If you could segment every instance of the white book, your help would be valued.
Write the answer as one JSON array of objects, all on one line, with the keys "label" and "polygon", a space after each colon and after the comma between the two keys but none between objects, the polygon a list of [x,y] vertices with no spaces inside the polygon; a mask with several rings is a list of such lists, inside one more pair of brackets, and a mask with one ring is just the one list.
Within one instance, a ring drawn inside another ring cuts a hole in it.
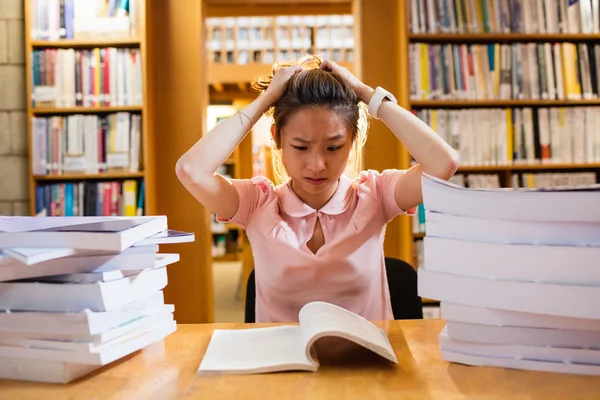
[{"label": "white book", "polygon": [[448,336],[446,326],[440,334],[440,345],[441,349],[464,354],[503,358],[521,359],[535,361],[560,362],[566,362],[574,364],[588,364],[600,366],[600,350],[596,350],[577,348],[566,348],[542,346],[508,345],[470,342],[454,339]]},{"label": "white book", "polygon": [[172,321],[166,324],[153,324],[135,331],[104,346],[100,345],[96,350],[87,353],[38,348],[29,348],[6,346],[0,346],[0,361],[2,358],[43,360],[68,363],[88,364],[101,366],[106,365],[151,344],[163,339],[170,334],[176,331],[176,322]]},{"label": "white book", "polygon": [[39,247],[39,243],[43,243],[44,247],[59,248],[93,249],[102,250],[122,251],[140,241],[168,229],[166,216],[140,216],[136,217],[0,217],[0,243],[2,248],[28,247]]},{"label": "white book", "polygon": [[500,220],[455,216],[436,212],[426,211],[426,226],[427,236],[449,238],[474,241],[514,244],[522,244],[568,246],[600,246],[600,223],[536,221]]},{"label": "white book", "polygon": [[29,333],[0,332],[0,347],[9,347],[34,348],[69,352],[74,353],[82,353],[87,356],[90,353],[99,353],[104,349],[116,343],[128,340],[133,339],[142,332],[151,329],[155,329],[163,325],[167,325],[173,322],[173,316],[172,311],[175,307],[165,305],[165,309],[156,314],[142,317],[133,321],[122,327],[115,328],[97,335],[85,336],[59,335],[54,335],[47,337]]},{"label": "white book", "polygon": [[130,248],[120,252],[101,250],[94,250],[70,248],[38,248],[34,247],[26,248],[6,248],[1,250],[0,253],[11,257],[23,264],[28,265],[32,265],[60,258],[75,257],[79,257],[84,256],[88,257],[97,256],[116,256],[127,253],[131,254],[135,253],[139,254],[152,252],[155,253],[158,249],[157,245],[149,244],[144,248],[140,245],[134,245],[140,249]]},{"label": "white book", "polygon": [[164,288],[167,284],[167,276],[166,267],[144,270],[134,276],[122,278],[116,281],[74,284],[27,282],[0,282],[0,309],[10,310],[61,312],[76,312],[88,309],[95,311],[108,311],[143,298]]},{"label": "white book", "polygon": [[441,317],[447,321],[452,321],[468,323],[484,324],[494,326],[543,328],[552,329],[590,330],[600,331],[600,319],[589,319],[577,318],[569,316],[556,316],[524,312],[498,309],[474,306],[463,305],[444,301],[440,303],[441,313]]},{"label": "white book", "polygon": [[600,349],[600,331],[591,331],[567,329],[556,329],[540,328],[518,327],[495,326],[480,324],[475,324],[451,321],[447,321],[446,327],[448,337],[457,340],[489,344],[506,345],[543,346],[571,348],[585,348]]},{"label": "white book", "polygon": [[[424,206],[427,210],[454,215],[503,220],[550,221],[589,222],[600,222],[600,207],[596,207],[600,202],[600,184],[579,187],[531,188],[503,188],[489,189],[465,188],[423,173],[422,185]],[[565,204],[569,204],[568,209],[560,206]]]},{"label": "white book", "polygon": [[115,271],[122,270],[133,270],[137,271],[169,264],[178,261],[169,256],[165,259],[163,255],[156,254],[157,246],[152,247],[132,247],[119,254],[112,253],[103,255],[79,256],[66,257],[42,262],[28,266],[9,257],[0,255],[0,281],[19,280],[38,277],[64,274],[68,274]]},{"label": "white book", "polygon": [[[120,324],[108,327],[105,331],[92,334],[86,333],[79,333],[75,334],[69,333],[55,333],[7,331],[0,331],[0,342],[7,344],[16,340],[24,340],[48,342],[43,344],[46,347],[51,346],[56,342],[88,343],[97,345],[105,343],[131,332],[150,323],[160,320],[166,316],[171,316],[174,311],[174,306],[170,304],[165,304],[156,309],[150,314],[144,313]],[[169,321],[173,318],[169,317]]]},{"label": "white book", "polygon": [[[66,283],[83,283],[108,282],[118,280],[127,277],[131,277],[138,274],[144,270],[142,269],[128,269],[124,270],[119,270],[79,273],[71,273],[31,278],[23,281],[35,282]],[[160,268],[179,261],[179,255],[177,254],[162,253],[157,255],[153,266],[146,269],[156,268]]]},{"label": "white book", "polygon": [[74,313],[18,311],[14,312],[9,310],[0,312],[0,325],[3,332],[28,332],[52,335],[77,335],[82,336],[102,334],[110,329],[124,325],[135,319],[159,312],[164,306],[164,296],[161,290],[144,298],[109,311],[101,312],[96,312],[89,309]]},{"label": "white book", "polygon": [[170,229],[165,231],[160,232],[152,236],[142,240],[133,246],[146,246],[156,244],[164,244],[183,243],[192,242],[196,239],[194,233],[179,231]]},{"label": "white book", "polygon": [[248,374],[295,370],[300,371],[316,371],[319,367],[318,355],[313,346],[319,338],[342,338],[363,346],[393,363],[399,362],[385,332],[360,316],[335,305],[322,302],[312,302],[304,306],[299,313],[299,325],[288,325],[272,327],[237,330],[215,330],[205,354],[197,371],[197,375],[226,374]]},{"label": "white book", "polygon": [[0,379],[65,384],[89,374],[101,366],[83,364],[58,362],[41,360],[10,358],[0,358]]},{"label": "white book", "polygon": [[[551,246],[543,245],[529,245],[482,242],[428,236],[424,239],[424,250],[425,268],[431,271],[482,278],[529,282],[575,285],[600,286],[600,247]],[[569,268],[565,268],[565,260],[569,260]]]},{"label": "white book", "polygon": [[425,298],[466,305],[549,315],[590,319],[600,318],[600,309],[596,305],[600,300],[600,287],[593,287],[508,281],[478,278],[442,273],[421,268],[418,271],[418,295]]},{"label": "white book", "polygon": [[552,362],[532,360],[526,360],[518,358],[500,358],[488,356],[467,354],[442,349],[441,352],[442,359],[451,362],[474,366],[489,367],[498,367],[512,369],[549,372],[585,375],[600,375],[600,366],[596,365],[576,364],[565,362]]}]

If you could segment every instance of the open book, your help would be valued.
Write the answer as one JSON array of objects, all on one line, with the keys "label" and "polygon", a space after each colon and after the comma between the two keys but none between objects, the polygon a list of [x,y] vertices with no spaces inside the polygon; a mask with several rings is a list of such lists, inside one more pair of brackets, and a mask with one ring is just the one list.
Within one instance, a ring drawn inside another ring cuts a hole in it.
[{"label": "open book", "polygon": [[305,305],[299,312],[299,325],[288,325],[238,330],[215,330],[196,375],[223,374],[247,374],[297,370],[306,371],[317,371],[319,364],[314,345],[319,338],[336,337],[346,339],[364,347],[394,363],[399,362],[385,332],[362,317],[335,305],[322,302],[312,302]]}]

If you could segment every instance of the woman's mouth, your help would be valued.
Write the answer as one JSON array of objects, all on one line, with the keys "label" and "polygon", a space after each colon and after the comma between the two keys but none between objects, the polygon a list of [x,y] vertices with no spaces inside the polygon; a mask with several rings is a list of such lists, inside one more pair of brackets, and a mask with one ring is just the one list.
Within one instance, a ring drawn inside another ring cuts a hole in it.
[{"label": "woman's mouth", "polygon": [[313,185],[319,185],[323,184],[326,180],[326,178],[313,178],[305,177],[305,180],[309,183]]}]

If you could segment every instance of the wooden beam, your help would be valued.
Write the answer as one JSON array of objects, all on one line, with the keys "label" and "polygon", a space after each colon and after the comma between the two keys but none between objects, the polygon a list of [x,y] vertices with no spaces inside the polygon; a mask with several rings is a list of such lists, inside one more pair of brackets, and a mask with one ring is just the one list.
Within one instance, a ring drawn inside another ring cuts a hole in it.
[{"label": "wooden beam", "polygon": [[304,2],[295,2],[285,3],[282,1],[268,2],[238,1],[233,2],[208,1],[206,5],[206,16],[211,17],[246,16],[268,16],[291,15],[330,15],[347,14],[351,13],[351,0],[343,0],[327,2],[322,1],[322,0],[310,3]]},{"label": "wooden beam", "polygon": [[253,5],[271,5],[276,6],[299,5],[311,5],[311,6],[327,4],[343,4],[350,5],[353,1],[351,0],[286,0],[220,0],[203,0],[207,6],[222,5],[236,6]]},{"label": "wooden beam", "polygon": [[161,0],[148,0],[148,16],[146,23],[149,32],[147,72],[149,81],[153,83],[150,88],[148,111],[145,117],[152,116],[155,150],[153,160],[156,171],[157,201],[157,214],[166,215],[171,228],[195,233],[195,242],[164,246],[164,252],[180,253],[180,262],[168,267],[168,284],[164,291],[166,303],[175,304],[175,317],[178,323],[209,323],[214,321],[210,221],[208,212],[188,193],[175,175],[175,166],[178,158],[198,140],[206,128],[206,110],[208,99],[208,88],[205,75],[205,52],[197,51],[205,47],[204,38],[202,2],[194,0],[165,1]]},{"label": "wooden beam", "polygon": [[[360,54],[360,67],[361,77],[364,82],[372,87],[381,86],[393,93],[397,93],[399,88],[398,59],[396,55],[399,50],[397,35],[390,29],[398,24],[398,0],[356,0],[360,3],[354,9],[361,24],[359,42],[363,44]],[[400,151],[398,139],[380,120],[371,119],[369,137],[364,149],[364,168],[380,171],[391,168],[401,168]],[[386,256],[400,258],[400,226],[399,219],[397,218],[388,224],[384,246]]]}]

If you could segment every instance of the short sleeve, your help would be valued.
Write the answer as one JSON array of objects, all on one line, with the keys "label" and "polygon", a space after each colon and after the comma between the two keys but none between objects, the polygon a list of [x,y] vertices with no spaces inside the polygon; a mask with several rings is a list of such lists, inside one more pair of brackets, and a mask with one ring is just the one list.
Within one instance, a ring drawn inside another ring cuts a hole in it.
[{"label": "short sleeve", "polygon": [[239,198],[239,205],[236,213],[230,220],[217,215],[215,219],[219,222],[233,222],[245,229],[253,218],[255,212],[271,200],[276,197],[273,185],[267,178],[261,176],[250,179],[231,179],[230,181],[237,191]]},{"label": "short sleeve", "polygon": [[409,210],[404,210],[399,207],[395,199],[395,187],[399,177],[406,172],[405,170],[391,169],[387,169],[380,173],[373,170],[363,171],[360,176],[361,183],[366,183],[374,186],[375,192],[380,200],[386,221],[390,221],[395,217],[402,214],[411,215],[415,215],[417,211],[417,207],[410,208]]}]

